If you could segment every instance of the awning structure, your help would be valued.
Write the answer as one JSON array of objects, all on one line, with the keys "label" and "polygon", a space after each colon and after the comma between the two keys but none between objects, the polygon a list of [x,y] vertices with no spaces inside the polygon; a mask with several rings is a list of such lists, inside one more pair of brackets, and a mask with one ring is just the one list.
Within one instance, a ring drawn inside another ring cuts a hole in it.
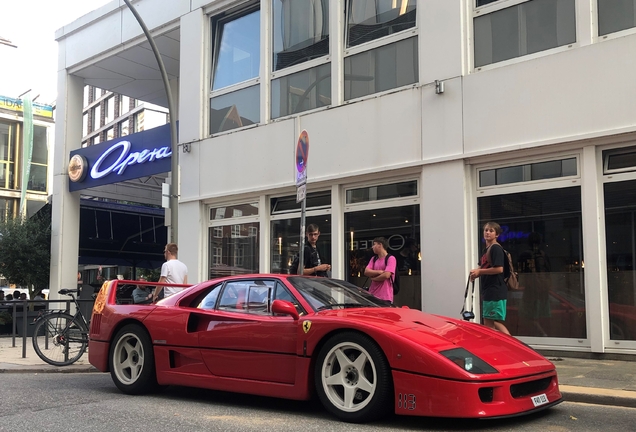
[{"label": "awning structure", "polygon": [[[80,206],[80,223],[79,258],[78,265],[88,265],[92,264],[106,266],[111,265],[128,266],[142,268],[159,268],[165,260],[163,251],[167,241],[167,229],[164,224],[164,209],[135,205],[123,204],[85,199],[81,199]],[[47,204],[37,213],[51,213],[51,205]]]},{"label": "awning structure", "polygon": [[167,241],[167,229],[164,225],[164,209],[81,199],[80,207],[80,229],[79,264],[120,265],[147,268],[158,268],[165,260],[163,251]]}]

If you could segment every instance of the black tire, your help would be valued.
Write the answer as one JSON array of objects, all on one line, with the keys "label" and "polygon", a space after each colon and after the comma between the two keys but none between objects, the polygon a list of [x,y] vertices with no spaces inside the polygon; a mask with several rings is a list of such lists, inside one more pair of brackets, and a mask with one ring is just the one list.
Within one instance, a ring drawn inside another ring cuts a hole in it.
[{"label": "black tire", "polygon": [[33,347],[37,355],[45,362],[55,366],[64,366],[72,364],[76,361],[85,353],[88,343],[88,332],[83,322],[66,313],[60,312],[53,312],[45,315],[38,319],[34,326],[32,339]]},{"label": "black tire", "polygon": [[119,330],[111,342],[109,356],[109,367],[112,379],[117,387],[124,393],[134,395],[148,393],[158,389],[153,349],[150,338],[146,330],[138,324],[128,324]]},{"label": "black tire", "polygon": [[370,337],[356,332],[344,332],[333,336],[327,341],[320,351],[315,364],[315,385],[319,399],[328,411],[341,420],[354,423],[366,422],[376,420],[384,416],[393,410],[393,385],[390,367],[382,350]]}]

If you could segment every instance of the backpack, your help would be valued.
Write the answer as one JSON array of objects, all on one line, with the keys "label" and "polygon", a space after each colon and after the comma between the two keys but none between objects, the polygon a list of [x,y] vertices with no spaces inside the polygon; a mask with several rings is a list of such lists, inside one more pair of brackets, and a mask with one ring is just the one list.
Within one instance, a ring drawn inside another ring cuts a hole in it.
[{"label": "backpack", "polygon": [[[400,290],[400,286],[399,273],[396,268],[395,272],[393,277],[390,278],[392,284],[393,290],[393,294],[396,295],[398,294]],[[388,264],[388,260],[390,255],[387,254],[385,258],[385,269]],[[374,256],[373,259],[374,263],[377,258],[377,256]],[[396,261],[396,266],[397,268],[397,259]]]},{"label": "backpack", "polygon": [[[519,288],[518,273],[515,271],[511,254],[506,250],[501,245],[497,243],[502,249],[504,253],[504,257],[503,276],[504,281],[509,290],[518,290]],[[487,261],[491,266],[490,253],[490,248],[487,253]]]}]

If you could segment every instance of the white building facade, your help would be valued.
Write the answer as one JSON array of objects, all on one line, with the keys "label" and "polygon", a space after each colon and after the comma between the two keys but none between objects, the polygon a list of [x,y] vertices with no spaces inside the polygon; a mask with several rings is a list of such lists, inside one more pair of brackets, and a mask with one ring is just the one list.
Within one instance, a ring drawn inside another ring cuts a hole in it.
[{"label": "white building facade", "polygon": [[[476,266],[482,251],[481,224],[493,219],[505,229],[499,240],[515,259],[523,290],[509,294],[507,324],[514,335],[540,349],[636,355],[636,70],[636,13],[633,1],[597,0],[170,0],[140,0],[133,3],[158,41],[178,107],[180,151],[179,250],[193,281],[246,272],[286,272],[299,243],[300,207],[296,202],[294,149],[301,130],[309,132],[307,222],[320,226],[321,256],[332,265],[333,276],[362,284],[359,274],[369,257],[371,242],[377,235],[389,238],[393,254],[403,257],[402,290],[395,302],[433,313],[459,317],[468,271]],[[68,154],[82,145],[82,86],[90,85],[166,107],[165,93],[154,58],[136,21],[122,0],[116,0],[59,30],[58,121],[54,163],[53,258],[51,286],[73,284],[77,270],[79,195],[68,192]]]}]

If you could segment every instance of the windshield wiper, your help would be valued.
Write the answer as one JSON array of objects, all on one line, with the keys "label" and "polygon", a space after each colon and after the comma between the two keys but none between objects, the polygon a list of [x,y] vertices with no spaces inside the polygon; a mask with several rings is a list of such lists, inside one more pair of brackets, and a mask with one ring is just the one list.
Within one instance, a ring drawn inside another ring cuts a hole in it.
[{"label": "windshield wiper", "polygon": [[367,305],[356,303],[338,303],[336,304],[328,304],[317,308],[317,311],[319,311],[327,309],[332,309],[335,307],[353,308],[372,307],[372,305]]}]

